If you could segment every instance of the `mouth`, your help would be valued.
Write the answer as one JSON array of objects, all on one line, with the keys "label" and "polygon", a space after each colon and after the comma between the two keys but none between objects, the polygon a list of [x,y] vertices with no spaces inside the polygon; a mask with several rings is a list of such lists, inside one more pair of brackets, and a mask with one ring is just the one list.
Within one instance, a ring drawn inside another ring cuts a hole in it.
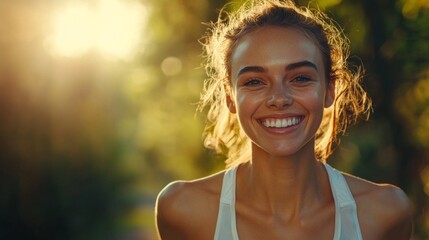
[{"label": "mouth", "polygon": [[285,128],[297,125],[302,121],[302,118],[300,117],[290,117],[286,118],[270,118],[262,119],[262,125],[269,128]]}]

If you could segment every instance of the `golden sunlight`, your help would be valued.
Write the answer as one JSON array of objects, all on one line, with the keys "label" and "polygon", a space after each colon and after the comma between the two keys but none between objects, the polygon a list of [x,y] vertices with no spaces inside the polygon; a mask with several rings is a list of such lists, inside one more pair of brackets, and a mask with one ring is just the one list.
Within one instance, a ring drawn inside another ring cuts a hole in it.
[{"label": "golden sunlight", "polygon": [[139,2],[112,0],[98,0],[95,5],[86,5],[81,2],[68,6],[57,13],[53,20],[53,33],[47,41],[49,49],[53,54],[70,57],[77,57],[82,55],[91,50],[95,50],[104,55],[110,57],[124,59],[132,57],[140,43],[140,37],[146,18],[147,11]]}]

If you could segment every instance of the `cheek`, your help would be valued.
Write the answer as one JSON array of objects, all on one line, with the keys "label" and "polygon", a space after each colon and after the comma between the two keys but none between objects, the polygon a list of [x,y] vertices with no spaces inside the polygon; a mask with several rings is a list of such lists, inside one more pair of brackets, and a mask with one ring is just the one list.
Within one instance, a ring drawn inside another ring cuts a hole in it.
[{"label": "cheek", "polygon": [[254,104],[251,98],[247,97],[244,95],[242,95],[238,94],[236,100],[236,105],[238,117],[240,120],[241,121],[245,115],[247,117],[251,112],[252,107]]},{"label": "cheek", "polygon": [[309,92],[296,98],[297,102],[301,103],[301,105],[305,107],[309,112],[314,113],[318,115],[322,113],[324,109],[324,93],[321,91],[309,91]]},{"label": "cheek", "polygon": [[257,95],[258,94],[248,94],[237,92],[236,99],[236,103],[237,117],[240,124],[243,129],[247,132],[252,131],[250,130],[252,127],[253,123],[253,117],[255,113],[260,107],[262,102],[263,102],[263,98],[262,97]]},{"label": "cheek", "polygon": [[248,111],[250,110],[261,103],[261,97],[256,94],[249,94],[238,91],[236,97],[236,102],[238,110],[240,111],[240,109],[244,111]]},{"label": "cheek", "polygon": [[308,97],[309,101],[311,101],[312,102],[314,106],[321,107],[323,108],[324,104],[325,94],[321,91],[315,91]]},{"label": "cheek", "polygon": [[314,107],[318,110],[322,112],[323,112],[325,104],[325,95],[323,93],[319,92],[320,93],[315,93],[313,97],[314,101]]}]

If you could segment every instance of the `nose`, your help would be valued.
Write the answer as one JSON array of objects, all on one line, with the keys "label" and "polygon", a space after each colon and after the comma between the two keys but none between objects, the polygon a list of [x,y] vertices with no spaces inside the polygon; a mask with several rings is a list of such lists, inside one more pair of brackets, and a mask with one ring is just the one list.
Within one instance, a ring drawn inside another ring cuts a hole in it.
[{"label": "nose", "polygon": [[293,100],[292,96],[290,94],[286,88],[282,87],[278,87],[272,91],[271,92],[268,97],[266,102],[268,107],[281,108],[287,107],[288,106],[292,104]]}]

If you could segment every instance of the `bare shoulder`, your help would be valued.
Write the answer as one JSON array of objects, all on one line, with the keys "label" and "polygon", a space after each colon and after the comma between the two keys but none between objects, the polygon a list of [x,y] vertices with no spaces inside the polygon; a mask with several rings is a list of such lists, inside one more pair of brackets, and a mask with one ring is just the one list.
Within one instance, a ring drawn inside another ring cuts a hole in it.
[{"label": "bare shoulder", "polygon": [[155,210],[155,214],[158,232],[162,239],[206,239],[201,234],[207,234],[214,231],[222,182],[223,171],[208,177],[191,181],[176,181],[169,184],[160,191],[157,198]]},{"label": "bare shoulder", "polygon": [[413,209],[412,205],[404,191],[394,185],[388,184],[377,184],[348,174],[344,174],[357,205],[360,225],[365,239],[410,239],[412,231],[412,215]]}]

